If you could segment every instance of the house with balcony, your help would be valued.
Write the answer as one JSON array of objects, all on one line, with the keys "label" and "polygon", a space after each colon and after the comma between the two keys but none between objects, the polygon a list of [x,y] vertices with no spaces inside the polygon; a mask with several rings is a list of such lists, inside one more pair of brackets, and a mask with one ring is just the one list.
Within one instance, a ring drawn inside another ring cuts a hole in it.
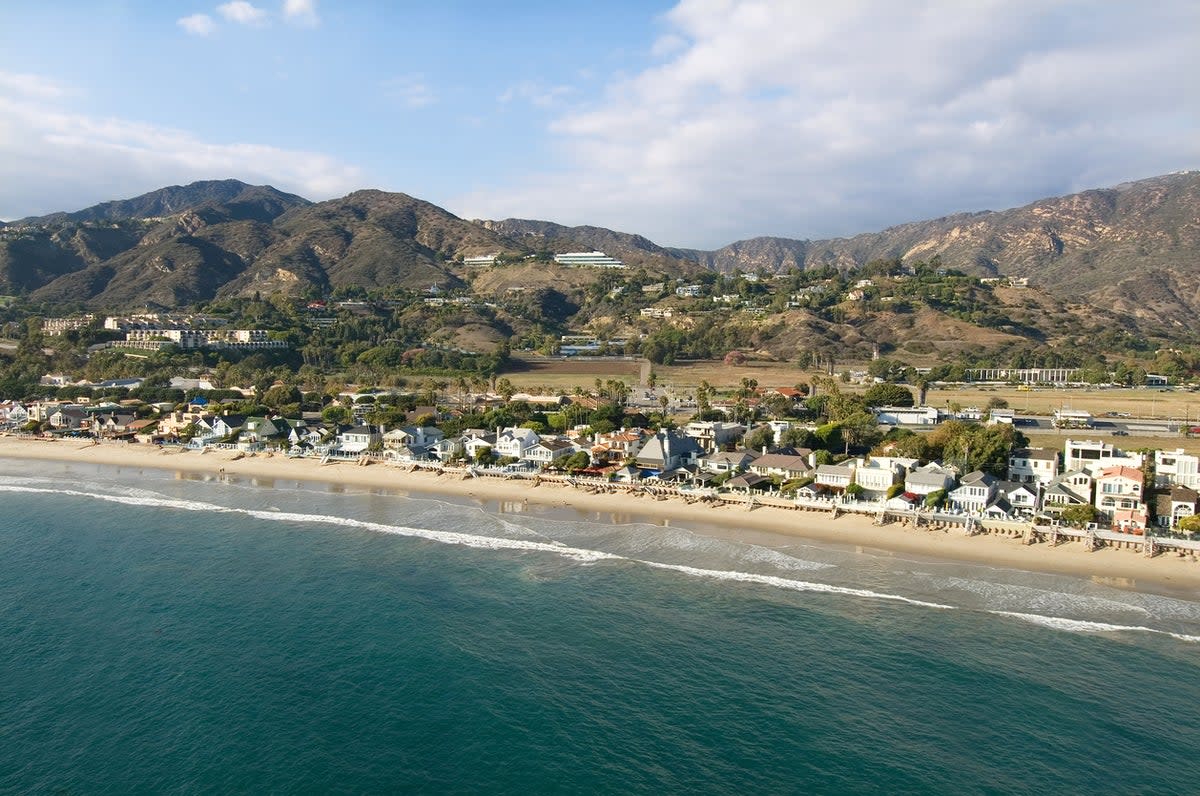
[{"label": "house with balcony", "polygon": [[705,451],[695,439],[672,431],[661,431],[648,439],[639,452],[636,459],[637,466],[643,469],[663,472],[676,469],[682,466],[695,465]]},{"label": "house with balcony", "polygon": [[1079,469],[1064,473],[1052,480],[1043,490],[1041,509],[1044,513],[1058,515],[1064,509],[1072,506],[1092,504],[1094,499],[1094,478],[1087,470]]},{"label": "house with balcony", "polygon": [[1200,488],[1200,456],[1185,453],[1182,448],[1173,451],[1159,450],[1155,451],[1155,487],[1164,488],[1177,485],[1195,489]]},{"label": "house with balcony", "polygon": [[833,491],[844,492],[846,488],[855,482],[855,476],[858,464],[857,460],[851,459],[841,463],[819,465],[815,468],[814,483]]},{"label": "house with balcony", "polygon": [[506,457],[518,460],[525,459],[528,451],[540,441],[538,434],[530,428],[511,427],[506,429],[497,429],[493,453],[499,457]]},{"label": "house with balcony", "polygon": [[1173,529],[1177,528],[1179,521],[1186,517],[1196,514],[1200,503],[1200,493],[1190,487],[1175,485],[1157,494],[1155,499],[1156,515],[1156,523],[1160,528]]},{"label": "house with balcony", "polygon": [[1147,521],[1147,510],[1144,504],[1144,487],[1142,470],[1130,467],[1116,466],[1102,470],[1095,478],[1095,507],[1099,516],[1111,524],[1115,529],[1133,532],[1140,532],[1145,529]]},{"label": "house with balcony", "polygon": [[337,436],[336,446],[338,451],[352,454],[365,452],[371,449],[382,445],[382,434],[378,426],[361,425],[351,427],[340,432]]},{"label": "house with balcony", "polygon": [[749,463],[748,468],[751,472],[766,476],[777,476],[786,481],[810,477],[815,472],[810,455],[800,454],[796,455],[777,453],[768,453],[754,459]]},{"label": "house with balcony", "polygon": [[1021,448],[1013,451],[1008,458],[1007,480],[1019,483],[1032,483],[1047,485],[1058,476],[1058,456],[1057,451],[1051,449],[1037,448]]},{"label": "house with balcony", "polygon": [[999,480],[993,475],[976,470],[962,477],[958,487],[950,491],[948,495],[950,506],[955,510],[966,513],[981,513],[995,501],[997,495]]},{"label": "house with balcony", "polygon": [[558,439],[542,439],[527,449],[523,459],[532,463],[543,466],[550,465],[559,460],[570,456],[578,450],[570,441]]},{"label": "house with balcony", "polygon": [[757,455],[752,451],[743,449],[734,451],[723,451],[707,454],[699,458],[698,463],[699,467],[708,472],[718,474],[743,472],[755,460]]},{"label": "house with balcony", "polygon": [[904,478],[909,468],[916,464],[916,460],[893,457],[872,457],[864,461],[860,459],[855,471],[855,483],[864,489],[868,498],[875,499],[883,498],[891,487],[904,482]]},{"label": "house with balcony", "polygon": [[1144,460],[1143,455],[1136,453],[1126,453],[1109,443],[1101,441],[1068,439],[1064,444],[1063,471],[1085,469],[1095,476],[1102,470],[1113,467],[1121,466],[1139,469],[1143,466]]},{"label": "house with balcony", "polygon": [[732,444],[741,438],[746,431],[746,427],[740,424],[718,421],[695,421],[687,424],[684,428],[684,434],[697,442],[703,450],[710,453],[722,449],[727,445]]},{"label": "house with balcony", "polygon": [[955,485],[958,473],[954,467],[945,467],[935,462],[911,469],[904,478],[905,492],[922,497],[938,491],[944,491],[949,492]]}]

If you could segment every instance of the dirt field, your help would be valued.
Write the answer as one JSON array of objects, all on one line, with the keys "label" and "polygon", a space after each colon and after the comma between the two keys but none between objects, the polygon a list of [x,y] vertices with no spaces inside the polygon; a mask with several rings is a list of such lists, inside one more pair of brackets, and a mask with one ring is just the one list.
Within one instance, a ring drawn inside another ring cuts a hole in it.
[{"label": "dirt field", "polygon": [[[959,405],[985,407],[992,398],[1004,399],[1017,413],[1047,415],[1060,408],[1086,410],[1099,417],[1108,412],[1119,412],[1140,418],[1176,419],[1187,425],[1200,425],[1200,394],[1180,389],[1163,390],[1155,388],[1119,389],[1080,388],[1074,389],[1035,388],[1021,390],[1014,386],[967,386],[943,388],[932,387],[927,394],[927,403],[932,406]],[[513,359],[513,367],[504,373],[519,389],[564,390],[570,393],[576,385],[589,389],[596,379],[620,379],[634,385],[650,371],[647,362],[581,357],[562,359],[522,355]],[[678,393],[688,393],[705,380],[719,392],[735,390],[743,378],[754,378],[761,387],[793,386],[799,383],[808,384],[815,373],[787,363],[751,362],[738,366],[728,366],[720,361],[694,361],[677,364],[652,366],[659,385]],[[866,385],[845,384],[841,388],[847,391],[862,391]]]},{"label": "dirt field", "polygon": [[1097,416],[1110,412],[1127,413],[1133,417],[1167,419],[1178,419],[1186,423],[1192,419],[1200,426],[1200,394],[1181,390],[1161,391],[1155,388],[1121,389],[1048,389],[1036,388],[1026,391],[1007,386],[998,388],[974,387],[931,389],[927,396],[927,404],[938,407],[948,402],[957,403],[963,406],[985,406],[991,398],[1000,398],[1008,402],[1009,407],[1021,414],[1048,415],[1061,408],[1087,411]]}]

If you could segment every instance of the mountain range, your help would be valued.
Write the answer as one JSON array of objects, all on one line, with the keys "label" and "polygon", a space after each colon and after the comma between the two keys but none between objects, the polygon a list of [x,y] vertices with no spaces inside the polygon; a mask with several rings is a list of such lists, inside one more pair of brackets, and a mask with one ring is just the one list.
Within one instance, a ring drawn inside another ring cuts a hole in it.
[{"label": "mountain range", "polygon": [[[714,251],[663,247],[639,235],[590,226],[569,226],[534,220],[465,220],[431,203],[400,193],[364,190],[318,204],[273,188],[224,179],[171,187],[77,211],[27,218],[0,225],[0,293],[23,295],[42,302],[104,308],[143,306],[175,307],[219,297],[254,293],[323,294],[339,288],[463,286],[468,278],[462,257],[500,252],[512,256],[598,249],[649,272],[676,278],[705,270],[774,272],[828,266],[846,270],[878,259],[931,260],[970,274],[1027,277],[1030,283],[1065,301],[1098,305],[1135,318],[1200,330],[1200,173],[1192,170],[1036,202],[1009,210],[958,214],[840,239],[804,240],[765,237],[739,241]],[[525,278],[539,279],[538,269],[525,268]]]}]

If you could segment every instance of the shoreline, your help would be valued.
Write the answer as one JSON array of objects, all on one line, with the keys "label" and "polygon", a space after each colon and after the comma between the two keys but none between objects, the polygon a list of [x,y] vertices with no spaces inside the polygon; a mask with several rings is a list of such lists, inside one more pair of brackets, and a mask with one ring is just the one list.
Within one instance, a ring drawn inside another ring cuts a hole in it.
[{"label": "shoreline", "polygon": [[1149,560],[1136,551],[1104,548],[1089,553],[1077,542],[1025,545],[1017,538],[989,534],[969,537],[953,531],[922,529],[900,524],[876,525],[870,515],[845,513],[835,519],[824,513],[759,506],[749,511],[735,505],[690,503],[674,496],[661,499],[642,494],[602,494],[551,482],[470,478],[378,464],[358,466],[351,460],[322,465],[316,459],[290,459],[282,455],[235,458],[233,451],[194,452],[132,444],[80,445],[62,440],[52,442],[0,436],[0,458],[146,468],[268,481],[273,479],[343,485],[425,497],[454,497],[500,513],[520,513],[533,506],[555,511],[572,511],[589,521],[616,524],[639,522],[677,524],[699,534],[778,548],[799,542],[811,542],[874,555],[912,556],[930,562],[961,563],[1079,577],[1122,589],[1179,595],[1200,588],[1200,563],[1188,556],[1161,554]]}]

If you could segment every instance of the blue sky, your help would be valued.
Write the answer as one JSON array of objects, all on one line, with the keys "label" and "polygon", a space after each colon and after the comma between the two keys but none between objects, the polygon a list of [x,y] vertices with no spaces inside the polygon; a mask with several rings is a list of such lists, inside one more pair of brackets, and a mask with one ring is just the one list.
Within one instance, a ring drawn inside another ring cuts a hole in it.
[{"label": "blue sky", "polygon": [[0,32],[0,219],[69,209],[198,179],[240,178],[325,200],[365,186],[410,193],[469,218],[525,217],[635,231],[666,245],[713,247],[755,235],[828,238],[965,210],[1000,209],[1047,196],[1200,166],[1200,6],[1190,0],[1114,4],[1044,0],[805,3],[800,0],[683,0],[679,2],[331,2],[327,0],[250,0],[156,3],[127,1],[13,5]]}]

